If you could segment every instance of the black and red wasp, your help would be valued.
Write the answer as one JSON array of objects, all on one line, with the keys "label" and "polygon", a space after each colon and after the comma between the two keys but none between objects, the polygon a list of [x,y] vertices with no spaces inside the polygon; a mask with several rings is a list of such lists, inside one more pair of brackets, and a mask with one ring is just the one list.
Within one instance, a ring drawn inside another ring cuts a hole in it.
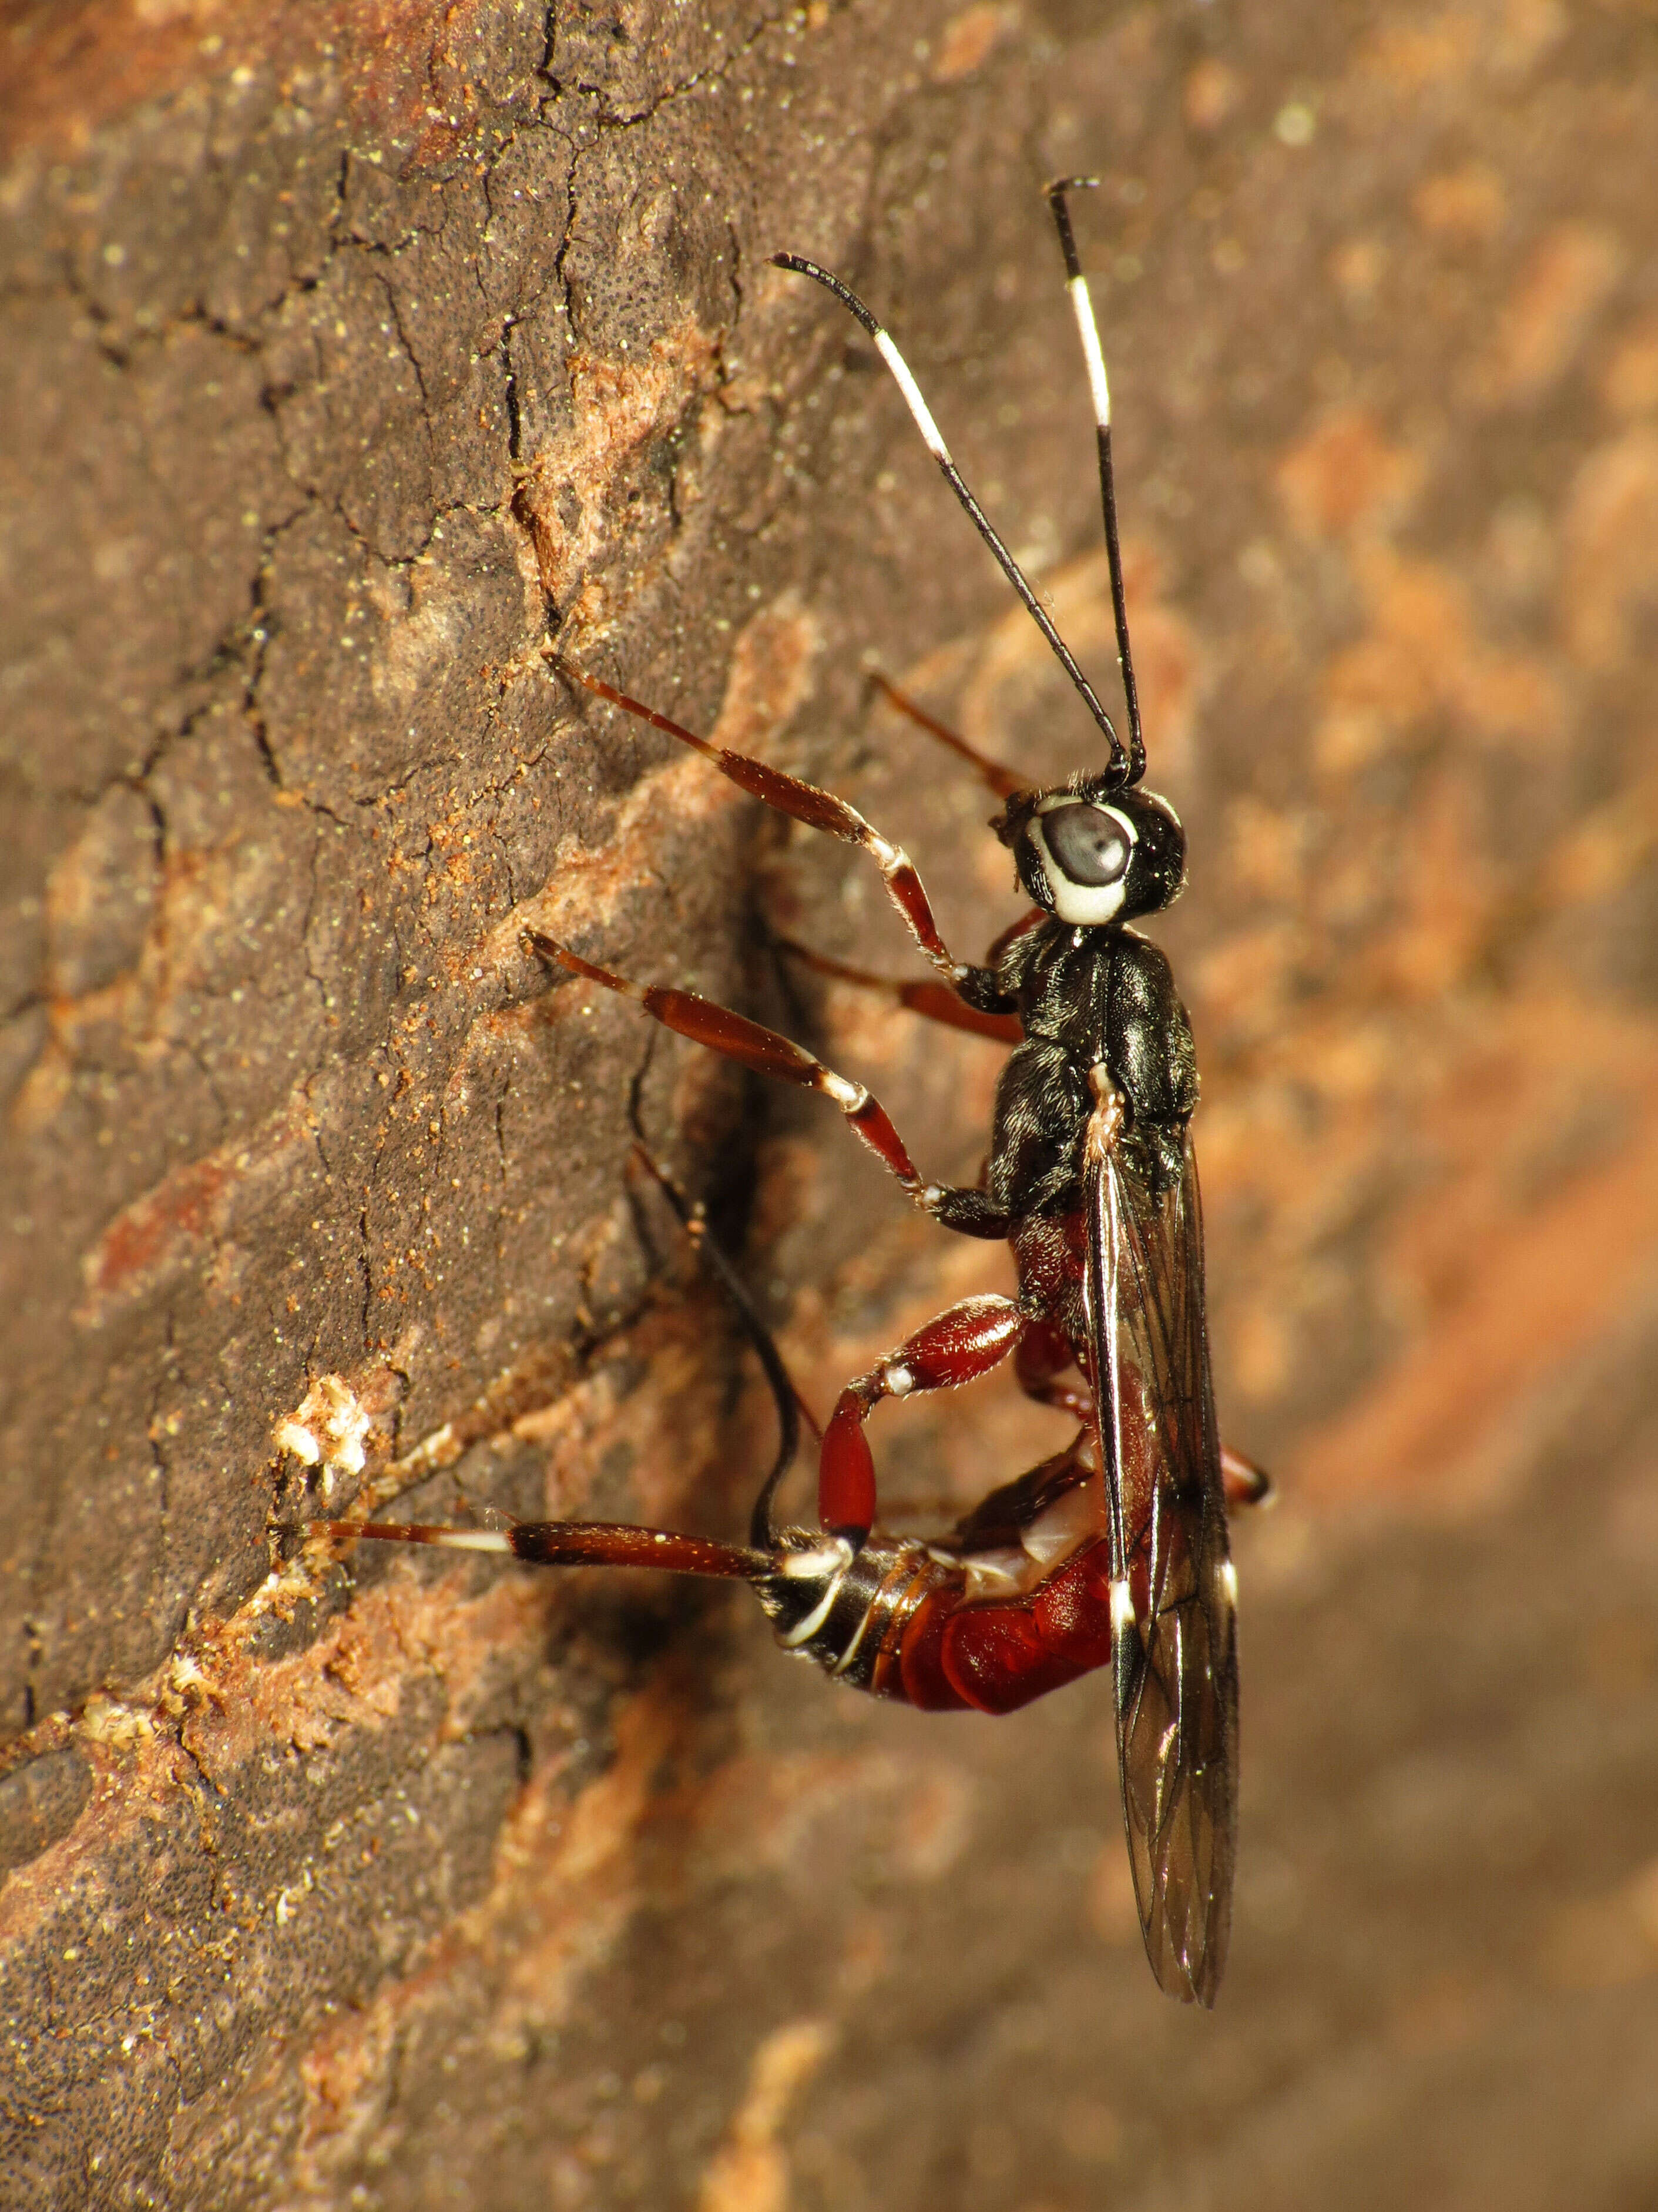
[{"label": "black and red wasp", "polygon": [[[1094,400],[1107,551],[1128,734],[1127,744],[958,471],[907,364],[874,315],[835,276],[797,255],[774,258],[830,290],[872,339],[951,489],[1058,658],[1106,740],[1105,764],[1033,791],[884,685],[888,698],[968,758],[1003,804],[992,823],[1033,907],[975,966],[957,963],[944,943],[909,859],[840,798],[708,741],[556,656],[563,677],[704,754],[720,771],[783,814],[863,848],[939,981],[891,987],[915,1011],[1009,1043],[981,1188],[927,1183],[878,1101],[788,1039],[690,993],[630,981],[538,934],[526,940],[550,963],[639,1001],[655,1019],[744,1066],[827,1095],[923,1212],[958,1233],[1011,1243],[1019,1295],[972,1297],[937,1316],[842,1390],[820,1440],[817,1528],[779,1526],[774,1501],[796,1443],[795,1400],[770,1340],[722,1256],[712,1251],[768,1368],[784,1433],[744,1547],[634,1526],[553,1522],[493,1532],[347,1522],[337,1532],[503,1552],[526,1562],[644,1566],[749,1582],[785,1645],[848,1685],[925,1709],[1006,1712],[1112,1662],[1120,1768],[1133,1875],[1147,1953],[1161,1987],[1180,1999],[1212,2004],[1227,1953],[1236,1835],[1237,1747],[1235,1594],[1225,1506],[1263,1496],[1266,1479],[1218,1442],[1206,1338],[1202,1220],[1189,1125],[1199,1093],[1191,1030],[1165,955],[1129,925],[1172,902],[1185,880],[1184,832],[1170,805],[1141,787],[1145,756],[1130,646],[1116,515],[1107,374],[1066,203],[1079,178],[1048,188]],[[990,1494],[947,1538],[926,1542],[882,1530],[866,1421],[882,1400],[958,1387],[1011,1358],[1022,1389],[1079,1424],[1066,1449]]]}]

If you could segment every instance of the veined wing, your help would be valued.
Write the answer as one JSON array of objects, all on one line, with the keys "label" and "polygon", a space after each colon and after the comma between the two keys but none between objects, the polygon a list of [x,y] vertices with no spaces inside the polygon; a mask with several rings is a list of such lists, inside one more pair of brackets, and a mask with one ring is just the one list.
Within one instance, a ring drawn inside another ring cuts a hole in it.
[{"label": "veined wing", "polygon": [[1205,1326],[1201,1212],[1194,1158],[1187,1135],[1180,1177],[1157,1191],[1141,1149],[1121,1128],[1121,1103],[1114,1096],[1096,1110],[1086,1164],[1089,1225],[1088,1299],[1102,1447],[1111,1521],[1114,1692],[1120,1767],[1131,1861],[1146,1952],[1161,1987],[1181,2000],[1212,2004],[1226,1957],[1236,1839],[1237,1711],[1235,1600]]}]

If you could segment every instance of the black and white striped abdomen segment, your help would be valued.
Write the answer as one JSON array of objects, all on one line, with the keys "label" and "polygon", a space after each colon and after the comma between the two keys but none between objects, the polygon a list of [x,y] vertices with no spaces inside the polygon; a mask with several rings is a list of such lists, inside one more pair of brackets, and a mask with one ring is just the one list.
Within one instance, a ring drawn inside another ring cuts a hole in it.
[{"label": "black and white striped abdomen segment", "polygon": [[880,1692],[909,1620],[928,1594],[947,1583],[960,1583],[962,1574],[917,1541],[873,1537],[855,1553],[847,1540],[795,1528],[783,1533],[774,1571],[756,1586],[782,1647],[815,1662],[826,1674],[854,1687]]}]

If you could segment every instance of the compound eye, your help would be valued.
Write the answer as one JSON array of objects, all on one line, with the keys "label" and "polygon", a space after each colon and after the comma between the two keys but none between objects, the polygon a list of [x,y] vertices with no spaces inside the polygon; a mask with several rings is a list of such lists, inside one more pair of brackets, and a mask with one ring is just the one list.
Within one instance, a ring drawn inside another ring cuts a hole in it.
[{"label": "compound eye", "polygon": [[1080,887],[1104,887],[1121,878],[1130,859],[1130,844],[1122,827],[1113,817],[1084,802],[1052,810],[1042,817],[1042,838],[1051,856],[1070,882]]}]

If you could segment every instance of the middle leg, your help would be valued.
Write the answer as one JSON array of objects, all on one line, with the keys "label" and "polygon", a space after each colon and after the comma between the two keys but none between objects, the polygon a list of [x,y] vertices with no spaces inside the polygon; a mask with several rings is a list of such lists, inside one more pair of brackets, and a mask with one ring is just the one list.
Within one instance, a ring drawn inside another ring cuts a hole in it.
[{"label": "middle leg", "polygon": [[841,1076],[807,1050],[759,1024],[690,992],[638,983],[591,963],[538,932],[525,931],[525,942],[540,957],[587,981],[635,1000],[664,1025],[751,1069],[815,1091],[835,1102],[857,1135],[894,1175],[919,1209],[957,1232],[995,1241],[1007,1237],[1010,1220],[981,1190],[924,1182],[886,1111],[865,1086]]},{"label": "middle leg", "polygon": [[880,992],[922,1018],[963,1032],[986,1037],[1011,1048],[1024,1041],[1023,1026],[1017,1014],[984,1011],[961,995],[954,988],[930,980],[908,981],[890,978],[823,954],[793,939],[780,936],[773,939],[780,950],[818,974]]}]

